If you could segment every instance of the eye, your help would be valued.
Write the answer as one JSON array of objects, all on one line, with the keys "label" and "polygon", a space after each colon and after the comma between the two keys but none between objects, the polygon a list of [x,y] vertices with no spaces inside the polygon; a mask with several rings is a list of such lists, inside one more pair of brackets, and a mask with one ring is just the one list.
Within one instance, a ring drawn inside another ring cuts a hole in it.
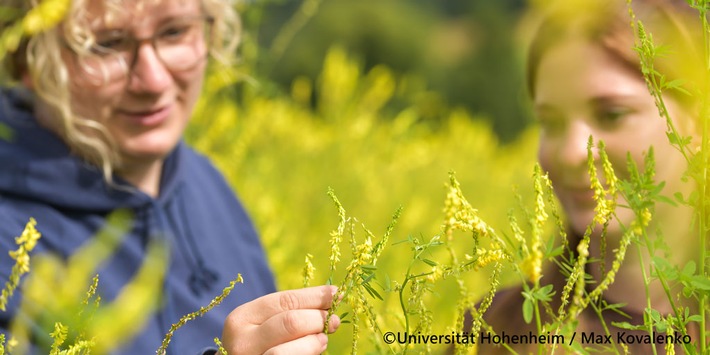
[{"label": "eye", "polygon": [[536,119],[539,123],[541,128],[546,134],[550,135],[554,135],[559,134],[564,131],[567,125],[567,121],[564,115],[560,112],[553,110],[543,109],[545,110],[538,110],[535,115]]},{"label": "eye", "polygon": [[112,31],[110,32],[103,33],[95,35],[95,44],[91,47],[91,51],[95,54],[100,55],[109,55],[123,52],[129,50],[131,41],[129,39],[125,34],[120,31]]},{"label": "eye", "polygon": [[596,121],[599,127],[608,129],[617,127],[618,125],[622,124],[626,117],[635,111],[629,107],[614,105],[610,105],[596,108],[594,113]]},{"label": "eye", "polygon": [[171,42],[180,42],[190,37],[191,34],[194,30],[195,24],[191,22],[177,22],[168,25],[162,28],[158,33],[158,38],[160,41]]}]

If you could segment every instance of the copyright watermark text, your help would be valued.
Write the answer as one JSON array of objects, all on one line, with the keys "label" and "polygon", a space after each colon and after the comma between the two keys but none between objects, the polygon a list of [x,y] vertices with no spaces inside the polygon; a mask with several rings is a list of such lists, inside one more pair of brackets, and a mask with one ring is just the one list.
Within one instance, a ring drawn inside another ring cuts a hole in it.
[{"label": "copyright watermark text", "polygon": [[513,334],[502,332],[498,334],[490,332],[473,333],[465,332],[460,333],[454,332],[446,334],[426,334],[418,333],[412,334],[405,332],[393,332],[389,331],[383,334],[383,341],[387,344],[509,344],[565,344],[572,345],[575,341],[585,344],[609,344],[613,342],[620,344],[691,344],[691,337],[687,335],[675,334],[671,335],[658,333],[648,334],[629,334],[623,331],[613,334],[600,334],[592,332],[575,332],[567,336],[559,334],[536,334],[532,332],[521,334]]}]

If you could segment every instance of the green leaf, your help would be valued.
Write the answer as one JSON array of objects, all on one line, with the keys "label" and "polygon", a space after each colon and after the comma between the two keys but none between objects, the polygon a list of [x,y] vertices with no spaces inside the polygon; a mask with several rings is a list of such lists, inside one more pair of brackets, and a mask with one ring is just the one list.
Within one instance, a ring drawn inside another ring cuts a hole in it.
[{"label": "green leaf", "polygon": [[661,275],[668,279],[678,279],[678,274],[677,269],[672,266],[667,260],[658,256],[653,256],[652,262],[656,270],[657,275]]},{"label": "green leaf", "polygon": [[629,330],[643,330],[645,329],[645,325],[633,325],[627,322],[612,322],[611,324],[616,327]]},{"label": "green leaf", "polygon": [[710,291],[710,280],[704,277],[696,275],[695,277],[694,275],[691,281],[691,285],[697,289],[699,289],[705,291]]},{"label": "green leaf", "polygon": [[680,142],[679,137],[675,134],[671,132],[666,132],[667,137],[669,141],[672,145],[679,145]]},{"label": "green leaf", "polygon": [[534,299],[544,302],[548,302],[551,301],[552,297],[555,293],[553,289],[553,285],[547,285],[534,291],[533,294]]},{"label": "green leaf", "polygon": [[362,280],[361,284],[367,284],[374,278],[375,274],[373,273],[368,273],[368,274],[360,276]]},{"label": "green leaf", "polygon": [[369,294],[374,298],[376,298],[380,300],[383,300],[382,296],[373,288],[368,283],[367,285],[366,283],[362,285]]},{"label": "green leaf", "polygon": [[681,204],[687,204],[687,203],[684,199],[683,195],[681,192],[677,192],[673,195],[675,199],[675,200]]},{"label": "green leaf", "polygon": [[528,298],[526,298],[523,304],[523,313],[524,321],[529,324],[532,322],[533,316],[533,305],[532,301]]},{"label": "green leaf", "polygon": [[430,266],[434,267],[438,265],[437,263],[429,259],[422,259],[420,260]]},{"label": "green leaf", "polygon": [[692,260],[685,265],[682,271],[682,273],[685,277],[686,276],[690,277],[694,275],[696,270],[696,265],[694,261]]},{"label": "green leaf", "polygon": [[657,195],[655,198],[657,201],[669,204],[670,205],[676,207],[678,206],[676,202],[672,200],[672,199],[662,195]]},{"label": "green leaf", "polygon": [[687,318],[687,320],[691,322],[700,322],[704,319],[699,315],[694,315]]},{"label": "green leaf", "polygon": [[377,267],[373,265],[361,265],[361,268],[368,271],[376,271],[377,269]]}]

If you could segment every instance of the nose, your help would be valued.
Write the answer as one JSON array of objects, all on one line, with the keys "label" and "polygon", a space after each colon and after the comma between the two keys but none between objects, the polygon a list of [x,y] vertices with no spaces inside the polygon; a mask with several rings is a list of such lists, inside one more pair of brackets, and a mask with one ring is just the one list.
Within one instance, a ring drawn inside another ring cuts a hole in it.
[{"label": "nose", "polygon": [[[572,120],[569,124],[562,140],[561,144],[557,153],[558,163],[568,168],[579,168],[586,167],[588,156],[588,151],[587,147],[589,142],[589,137],[594,135],[593,129],[583,120]],[[598,159],[598,154],[597,149],[593,147],[591,151],[595,160]]]},{"label": "nose", "polygon": [[128,90],[135,93],[152,94],[159,94],[168,88],[172,81],[172,75],[163,63],[155,49],[149,41],[144,41],[137,46],[133,65],[129,73]]}]

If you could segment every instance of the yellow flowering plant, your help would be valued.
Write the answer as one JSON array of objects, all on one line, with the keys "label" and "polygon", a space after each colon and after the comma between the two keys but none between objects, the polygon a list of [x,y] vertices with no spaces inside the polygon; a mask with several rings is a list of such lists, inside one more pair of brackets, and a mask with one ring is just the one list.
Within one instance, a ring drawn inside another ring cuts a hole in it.
[{"label": "yellow flowering plant", "polygon": [[[320,77],[315,83],[303,78],[295,80],[288,94],[274,95],[248,79],[248,67],[215,69],[206,77],[205,90],[186,136],[189,143],[210,156],[245,199],[261,233],[280,288],[302,287],[321,281],[341,287],[331,314],[339,314],[352,328],[350,335],[331,335],[329,352],[428,353],[440,350],[430,344],[387,344],[382,341],[384,331],[400,331],[407,334],[494,331],[482,318],[502,284],[523,284],[525,301],[520,311],[539,333],[567,334],[574,330],[576,318],[586,307],[598,312],[616,306],[606,304],[601,297],[614,279],[628,252],[656,255],[662,242],[647,239],[655,201],[667,202],[653,178],[653,155],[649,151],[643,172],[630,164],[630,179],[618,180],[601,143],[590,140],[588,170],[597,205],[594,221],[573,252],[548,177],[533,163],[537,132],[532,128],[507,146],[498,141],[488,125],[465,111],[436,105],[436,94],[417,86],[417,78],[397,75],[382,65],[367,71],[341,47],[334,47],[326,56]],[[50,309],[83,309],[80,323],[61,314],[44,322],[48,353],[76,350],[104,352],[117,342],[101,343],[110,333],[128,337],[123,327],[107,325],[112,305],[99,305],[91,261],[80,261],[81,267],[66,266],[54,259],[29,263],[26,255],[37,236],[30,228],[15,254],[17,281],[29,269],[30,274],[60,276],[69,286],[60,288],[72,301],[41,301]],[[673,202],[692,204],[700,211],[697,220],[703,258],[679,268],[656,256],[644,277],[647,285],[655,277],[667,285],[668,297],[677,300],[673,283],[682,285],[680,293],[701,305],[696,311],[674,301],[672,314],[662,316],[649,305],[645,324],[616,324],[621,327],[682,334],[691,322],[706,330],[709,287],[704,234],[708,224],[706,179],[708,166],[707,137],[695,152],[669,121],[671,139],[688,158],[691,179],[697,180],[701,190],[694,196],[675,196]],[[601,228],[601,249],[606,249],[605,231],[614,214],[621,194],[636,217],[625,230],[611,266],[589,258],[591,228]],[[24,35],[47,28],[68,0],[48,0],[17,29],[4,30],[0,39],[0,57]],[[652,91],[663,111],[662,92],[675,86],[662,80],[652,68],[656,48],[638,23],[640,56]],[[540,281],[547,262],[562,265],[569,275],[560,293]],[[139,300],[148,309],[156,304],[145,296],[157,287],[147,278],[139,278],[137,287],[127,291],[124,302]],[[586,269],[592,262],[604,271],[600,282],[589,287]],[[688,353],[707,353],[707,334],[700,332],[701,339],[684,349]],[[384,232],[376,235],[351,215],[367,215],[367,225],[389,225]],[[422,119],[425,110],[441,110],[442,122],[435,125]],[[157,247],[151,251],[150,265],[164,266],[163,253]],[[395,99],[408,103],[399,111],[386,110],[386,103]],[[590,351],[576,343],[559,351],[582,353]],[[475,345],[457,344],[456,353],[476,352]],[[691,1],[705,20],[706,1]],[[443,193],[440,182],[444,171],[458,171],[450,176]],[[5,300],[20,283],[13,280],[2,294]],[[0,349],[26,346],[25,340],[13,340]],[[515,193],[506,194],[510,185],[532,186]],[[301,280],[290,272],[303,264],[306,257]],[[332,202],[337,208],[337,226],[332,229]],[[176,327],[210,308],[212,304],[194,314],[187,315]],[[463,328],[467,313],[473,318],[472,330]],[[283,242],[288,235],[298,235],[300,243]],[[161,351],[168,347],[174,328],[166,337]],[[330,197],[316,198],[331,185]],[[591,149],[599,151],[599,161],[592,159]],[[610,352],[623,353],[623,347],[609,347]],[[560,300],[560,306],[552,310],[552,299]],[[540,346],[540,354],[557,351]],[[0,137],[10,136],[0,126]],[[316,270],[326,270],[327,275],[318,276]],[[229,89],[240,84],[237,94]],[[710,112],[705,99],[703,112]],[[37,283],[27,279],[28,288]]]}]

